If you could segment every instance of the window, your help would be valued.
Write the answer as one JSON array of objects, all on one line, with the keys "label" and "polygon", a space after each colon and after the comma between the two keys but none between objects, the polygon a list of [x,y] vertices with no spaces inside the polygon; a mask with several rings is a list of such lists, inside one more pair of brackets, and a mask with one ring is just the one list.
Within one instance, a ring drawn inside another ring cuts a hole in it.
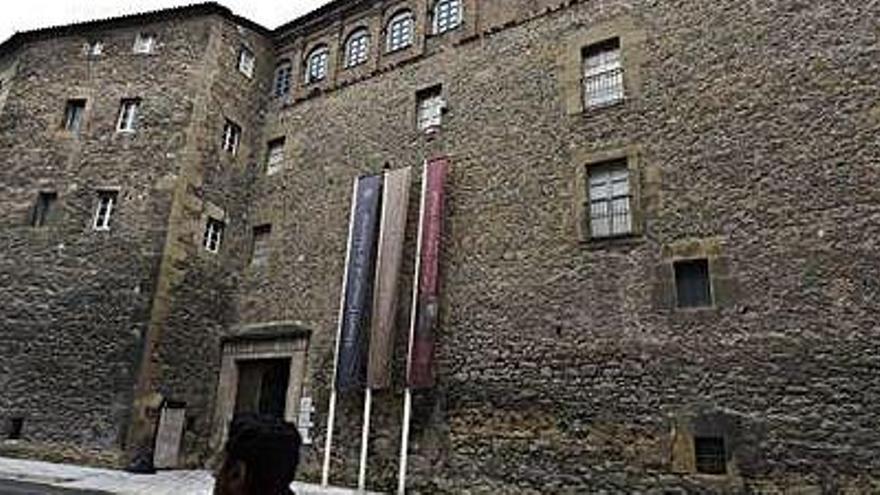
[{"label": "window", "polygon": [[122,132],[134,132],[137,126],[140,103],[140,99],[123,99],[121,102],[117,125],[117,131]]},{"label": "window", "polygon": [[440,0],[434,5],[433,32],[436,34],[441,34],[456,28],[461,24],[462,18],[462,7],[461,0]]},{"label": "window", "polygon": [[22,438],[22,435],[24,423],[24,418],[20,416],[16,416],[9,419],[9,424],[8,429],[6,433],[6,440],[18,440]]},{"label": "window", "polygon": [[251,265],[264,265],[268,260],[270,253],[271,225],[266,225],[254,226],[253,233],[251,255]]},{"label": "window", "polygon": [[266,171],[267,175],[271,175],[277,172],[282,168],[284,159],[284,154],[285,138],[282,137],[269,142],[267,152]]},{"label": "window", "polygon": [[414,20],[412,12],[408,11],[403,11],[393,16],[388,24],[387,30],[386,51],[391,52],[403,49],[410,46],[413,42]]},{"label": "window", "polygon": [[305,79],[306,84],[314,83],[322,80],[326,77],[327,73],[329,58],[329,48],[322,44],[311,51],[307,59]]},{"label": "window", "polygon": [[629,177],[630,173],[627,159],[622,159],[588,166],[588,190],[590,233],[591,238],[606,238],[627,235],[633,233],[632,198]]},{"label": "window", "polygon": [[252,78],[253,76],[255,65],[255,57],[252,51],[245,47],[240,48],[238,60],[238,70],[248,78]]},{"label": "window", "polygon": [[99,191],[97,194],[98,199],[93,224],[94,230],[109,230],[111,218],[117,202],[118,193],[115,191]]},{"label": "window", "polygon": [[225,223],[214,218],[208,218],[203,239],[203,245],[206,250],[212,253],[218,253],[222,239]]},{"label": "window", "polygon": [[34,227],[38,227],[45,226],[50,219],[58,198],[57,192],[52,191],[47,192],[40,192],[32,213],[31,224]]},{"label": "window", "polygon": [[139,33],[135,39],[133,47],[133,52],[137,54],[150,54],[155,50],[156,38],[154,34],[146,33]]},{"label": "window", "polygon": [[223,150],[233,155],[237,153],[241,137],[241,128],[235,123],[227,119],[224,126],[222,146]]},{"label": "window", "polygon": [[63,127],[65,130],[75,134],[78,134],[80,130],[86,106],[86,100],[80,99],[75,99],[73,100],[68,100],[66,106]]},{"label": "window", "polygon": [[674,263],[677,304],[678,308],[688,308],[707,307],[712,305],[712,299],[708,259],[703,259],[679,261]]},{"label": "window", "polygon": [[87,56],[96,57],[102,55],[104,46],[102,42],[97,40],[93,40],[86,43],[85,47],[85,52]]},{"label": "window", "polygon": [[725,442],[723,437],[694,437],[695,465],[697,473],[717,475],[723,475],[727,473],[726,462],[726,455]]},{"label": "window", "polygon": [[589,46],[583,50],[583,65],[584,75],[583,82],[584,88],[585,108],[595,108],[614,104],[624,100],[623,70],[619,37]]},{"label": "window", "polygon": [[367,61],[369,54],[370,37],[369,32],[366,28],[361,28],[356,30],[350,35],[346,44],[345,59],[345,67],[348,68],[354,67]]},{"label": "window", "polygon": [[281,98],[289,94],[291,89],[293,68],[291,62],[287,60],[283,61],[276,67],[274,83],[274,97]]},{"label": "window", "polygon": [[439,128],[442,122],[442,116],[445,109],[445,101],[442,94],[442,85],[437,85],[432,87],[422,90],[417,93],[417,124],[419,130],[430,132]]}]

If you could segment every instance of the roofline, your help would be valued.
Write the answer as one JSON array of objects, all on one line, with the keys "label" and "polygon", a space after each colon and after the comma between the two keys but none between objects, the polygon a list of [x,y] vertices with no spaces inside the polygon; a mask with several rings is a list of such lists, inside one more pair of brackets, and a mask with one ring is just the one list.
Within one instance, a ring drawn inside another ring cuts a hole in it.
[{"label": "roofline", "polygon": [[269,37],[273,35],[273,31],[255,22],[235,14],[228,8],[212,1],[176,7],[120,16],[32,30],[22,32],[18,32],[0,44],[0,56],[6,55],[16,50],[26,43],[48,39],[60,36],[71,36],[109,27],[134,25],[180,17],[218,15],[251,29],[265,36]]}]

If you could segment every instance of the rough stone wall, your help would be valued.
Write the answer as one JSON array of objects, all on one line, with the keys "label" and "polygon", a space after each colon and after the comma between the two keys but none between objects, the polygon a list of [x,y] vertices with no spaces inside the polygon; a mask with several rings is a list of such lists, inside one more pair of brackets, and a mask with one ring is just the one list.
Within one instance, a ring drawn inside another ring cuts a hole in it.
[{"label": "rough stone wall", "polygon": [[12,83],[16,75],[17,63],[17,58],[16,54],[9,54],[0,58],[0,112],[2,112]]},{"label": "rough stone wall", "polygon": [[[449,154],[453,158],[438,353],[439,387],[432,397],[417,397],[411,472],[414,489],[426,493],[732,492],[776,493],[793,489],[876,491],[880,468],[873,454],[880,445],[872,403],[876,400],[878,277],[869,267],[877,264],[877,106],[870,93],[877,83],[876,9],[866,4],[809,5],[795,2],[583,2],[433,54],[338,90],[299,101],[275,114],[268,133],[288,138],[286,172],[256,182],[254,209],[274,212],[271,268],[242,284],[241,317],[245,322],[298,320],[311,329],[309,393],[315,397],[323,431],[352,178],[383,166],[418,165],[430,155]],[[645,34],[644,43],[625,55],[640,57],[638,90],[622,105],[568,116],[563,61],[569,42],[598,25],[612,25],[624,18]],[[584,243],[579,233],[577,168],[606,149],[639,148],[644,235],[621,242]],[[719,303],[710,310],[681,311],[670,308],[670,262],[680,256],[710,257]],[[399,373],[394,393],[379,396],[371,462],[372,489],[393,487],[401,399]],[[334,479],[353,483],[360,432],[360,397],[350,397],[340,407]],[[688,437],[723,432],[730,447],[730,476],[694,475]],[[430,142],[414,129],[415,91],[441,82],[450,105],[441,133]],[[409,276],[405,276],[400,322],[407,322]],[[309,453],[313,474],[321,448]]]},{"label": "rough stone wall", "polygon": [[[2,298],[0,415],[5,420],[16,415],[25,417],[24,438],[33,441],[49,441],[89,448],[119,448],[129,412],[136,363],[149,312],[164,239],[173,186],[179,167],[177,154],[182,148],[192,108],[192,97],[187,92],[191,67],[201,58],[208,35],[204,24],[191,19],[90,33],[105,42],[102,56],[88,58],[82,50],[87,37],[69,36],[31,43],[21,49],[17,74],[0,119],[0,167],[4,192],[0,201],[0,294]],[[118,203],[108,232],[92,230],[97,188],[118,189]],[[139,126],[134,134],[116,133],[120,98],[142,98]],[[28,224],[39,191],[56,191],[57,205],[45,227],[34,228]],[[79,137],[61,129],[67,99],[84,98],[88,103]],[[156,33],[160,45],[155,55],[132,55],[134,36],[142,29]]]}]

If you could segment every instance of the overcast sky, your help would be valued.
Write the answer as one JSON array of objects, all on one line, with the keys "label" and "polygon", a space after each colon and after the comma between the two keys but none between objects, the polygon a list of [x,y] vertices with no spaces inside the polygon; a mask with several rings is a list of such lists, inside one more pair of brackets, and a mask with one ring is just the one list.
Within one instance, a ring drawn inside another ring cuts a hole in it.
[{"label": "overcast sky", "polygon": [[[134,13],[196,3],[201,0],[2,0],[4,5],[0,14],[0,42],[4,41],[16,32]],[[238,14],[269,28],[274,28],[329,2],[329,0],[218,0],[218,2],[228,7]]]}]

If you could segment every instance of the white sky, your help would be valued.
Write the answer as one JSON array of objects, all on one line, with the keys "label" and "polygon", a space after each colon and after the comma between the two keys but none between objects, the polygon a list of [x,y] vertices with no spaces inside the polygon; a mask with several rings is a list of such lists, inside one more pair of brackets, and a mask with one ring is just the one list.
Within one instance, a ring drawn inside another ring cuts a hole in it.
[{"label": "white sky", "polygon": [[[0,42],[4,41],[16,32],[110,17],[195,3],[200,3],[200,0],[0,0],[3,4],[0,14]],[[219,3],[229,8],[235,13],[272,29],[329,2],[329,0],[218,0]]]}]

